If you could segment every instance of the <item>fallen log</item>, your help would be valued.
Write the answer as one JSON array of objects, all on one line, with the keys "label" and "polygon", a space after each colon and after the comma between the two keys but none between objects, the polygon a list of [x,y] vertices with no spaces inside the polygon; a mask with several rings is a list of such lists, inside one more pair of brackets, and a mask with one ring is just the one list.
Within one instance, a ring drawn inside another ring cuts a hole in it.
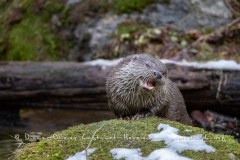
[{"label": "fallen log", "polygon": [[[74,107],[84,109],[108,109],[107,104],[107,99],[105,91],[105,79],[111,68],[115,65],[117,61],[110,61],[99,60],[86,63],[62,62],[0,62],[0,106],[48,107]],[[240,65],[233,62],[226,63],[224,67],[222,62],[218,62],[220,65],[199,65],[196,63],[182,63],[165,60],[164,62],[168,66],[170,79],[177,84],[183,94],[187,106],[189,110],[198,109],[202,110],[209,109],[222,112],[240,117]]]}]

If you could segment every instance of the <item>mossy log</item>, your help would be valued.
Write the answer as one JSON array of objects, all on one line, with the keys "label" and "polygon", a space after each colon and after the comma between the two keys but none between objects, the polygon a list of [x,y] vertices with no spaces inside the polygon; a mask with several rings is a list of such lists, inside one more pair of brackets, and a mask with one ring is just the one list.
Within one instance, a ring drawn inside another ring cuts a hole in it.
[{"label": "mossy log", "polygon": [[[79,125],[60,132],[55,133],[49,137],[41,137],[39,142],[36,142],[28,144],[22,149],[16,152],[15,158],[18,159],[41,160],[50,159],[54,160],[61,159],[65,159],[78,152],[91,148],[96,148],[96,152],[95,152],[86,158],[90,160],[95,159],[113,160],[113,157],[109,151],[114,148],[139,148],[145,157],[155,150],[164,148],[168,146],[163,141],[159,142],[152,142],[148,137],[149,134],[154,133],[158,133],[157,127],[160,123],[169,125],[178,129],[179,129],[179,135],[188,137],[192,136],[193,140],[195,140],[193,135],[201,134],[205,143],[217,149],[213,152],[208,153],[205,151],[196,151],[188,150],[178,153],[182,156],[196,160],[208,159],[225,160],[237,160],[240,156],[240,144],[230,136],[210,133],[200,128],[188,126],[176,122],[165,120],[155,117],[147,117],[137,120],[128,121],[126,120],[112,120],[99,122],[86,125]],[[24,137],[18,137],[18,141],[24,140]]]},{"label": "mossy log", "polygon": [[[20,106],[45,107],[74,107],[90,109],[107,109],[107,100],[105,90],[105,81],[106,77],[113,65],[93,65],[89,63],[59,62],[0,62],[0,104],[7,106]],[[172,63],[167,64],[169,71],[169,78],[177,84],[184,96],[188,109],[204,109],[209,108],[215,110],[223,111],[236,116],[240,116],[240,70],[221,70],[184,66]]]}]

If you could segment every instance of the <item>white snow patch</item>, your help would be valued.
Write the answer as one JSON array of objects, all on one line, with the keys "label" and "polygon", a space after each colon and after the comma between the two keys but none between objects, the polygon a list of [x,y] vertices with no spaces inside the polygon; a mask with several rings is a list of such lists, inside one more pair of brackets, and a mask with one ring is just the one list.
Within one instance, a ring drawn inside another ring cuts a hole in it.
[{"label": "white snow patch", "polygon": [[112,154],[114,158],[114,159],[118,159],[125,158],[125,160],[141,160],[144,158],[140,155],[142,155],[141,150],[139,148],[135,149],[119,148],[113,148],[115,149],[111,149],[110,151]]},{"label": "white snow patch", "polygon": [[146,159],[147,160],[191,160],[191,159],[177,154],[176,152],[172,150],[167,148],[162,148],[164,149],[158,149],[152,152]]},{"label": "white snow patch", "polygon": [[161,59],[160,61],[166,64],[176,64],[182,66],[186,66],[198,68],[213,69],[218,69],[235,70],[240,70],[240,64],[239,64],[232,60],[225,60],[221,59],[223,60],[213,61],[209,61],[204,63],[194,62],[183,61],[179,62],[166,59]]},{"label": "white snow patch", "polygon": [[115,148],[110,151],[112,154],[114,159],[119,159],[123,158],[126,160],[174,160],[192,160],[189,158],[187,158],[179,155],[174,151],[170,149],[166,148],[154,150],[148,157],[142,157],[142,154],[140,149],[139,148],[137,149],[117,148]]},{"label": "white snow patch", "polygon": [[[240,64],[239,64],[232,60],[226,60],[210,61],[203,63],[195,62],[183,61],[179,61],[181,62],[165,59],[160,59],[160,61],[166,64],[176,64],[176,65],[192,67],[206,69],[220,69],[233,70],[240,70]],[[97,65],[105,67],[106,66],[113,66],[120,62],[123,59],[121,58],[112,60],[99,59],[95,60],[86,62],[83,63],[87,64],[96,66]]]},{"label": "white snow patch", "polygon": [[73,155],[68,157],[66,160],[87,160],[86,154],[87,155],[89,155],[93,153],[96,149],[97,148],[93,148],[85,150],[84,150]]},{"label": "white snow patch", "polygon": [[119,59],[111,60],[99,59],[86,62],[83,63],[87,65],[98,66],[96,65],[104,67],[110,66],[114,66],[118,64],[122,59],[121,58]]},{"label": "white snow patch", "polygon": [[200,134],[189,136],[182,136],[178,135],[178,129],[175,128],[165,124],[160,124],[157,129],[159,130],[163,129],[160,133],[156,133],[150,134],[147,136],[153,141],[164,141],[168,148],[169,148],[177,152],[181,152],[186,150],[201,151],[206,151],[207,153],[212,152],[216,151],[214,150],[216,149],[211,146],[207,145],[203,139],[202,135]]}]

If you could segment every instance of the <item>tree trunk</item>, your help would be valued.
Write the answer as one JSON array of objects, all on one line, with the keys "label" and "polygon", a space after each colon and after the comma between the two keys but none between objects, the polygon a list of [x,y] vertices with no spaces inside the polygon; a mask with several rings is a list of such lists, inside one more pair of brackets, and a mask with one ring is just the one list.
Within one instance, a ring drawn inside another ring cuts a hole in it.
[{"label": "tree trunk", "polygon": [[181,91],[184,97],[187,106],[189,110],[197,109],[204,110],[208,109],[218,111],[223,113],[232,115],[240,117],[240,70],[221,70],[201,68],[202,69],[191,67],[184,66],[180,66],[173,64],[168,65],[170,73],[170,79],[177,84]]},{"label": "tree trunk", "polygon": [[[0,102],[1,106],[47,107],[75,107],[83,109],[108,109],[107,104],[107,99],[105,91],[105,79],[110,70],[113,66],[108,66],[92,65],[85,63],[63,62],[15,62],[3,63],[0,63]],[[187,106],[189,110],[196,109],[209,109],[222,112],[240,117],[240,70],[221,70],[202,68],[197,68],[179,65],[172,63],[168,63],[169,77],[180,89],[184,97]]]}]

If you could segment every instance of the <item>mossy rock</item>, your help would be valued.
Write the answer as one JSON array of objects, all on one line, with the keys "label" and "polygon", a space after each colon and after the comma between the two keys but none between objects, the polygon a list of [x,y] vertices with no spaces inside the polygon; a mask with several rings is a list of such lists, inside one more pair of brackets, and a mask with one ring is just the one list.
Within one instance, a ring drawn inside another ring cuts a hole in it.
[{"label": "mossy rock", "polygon": [[14,27],[9,35],[9,44],[10,48],[7,54],[7,60],[42,60],[44,59],[57,60],[59,59],[59,55],[57,55],[55,50],[56,48],[56,37],[53,36],[55,35],[50,34],[47,28],[49,26],[42,23],[37,19],[31,18],[27,19],[26,19],[19,24]]},{"label": "mossy rock", "polygon": [[[54,0],[50,1],[50,0],[37,1],[31,0],[23,0],[19,2],[15,0],[8,2],[3,2],[4,6],[0,7],[1,11],[0,22],[2,22],[2,25],[0,25],[0,37],[0,59],[5,60],[32,60],[36,61],[43,60],[58,60],[63,59],[62,55],[61,48],[67,47],[68,43],[62,44],[58,36],[54,30],[55,25],[51,23],[51,19],[53,15],[62,11],[64,7],[64,1]],[[14,9],[16,9],[21,13],[15,13],[18,17],[21,14],[20,18],[16,21],[8,19],[14,19],[12,14],[11,14]]]},{"label": "mossy rock", "polygon": [[87,158],[92,159],[105,159],[103,160],[113,159],[110,150],[114,148],[140,148],[144,156],[149,155],[153,150],[165,147],[164,142],[151,142],[148,138],[148,134],[159,132],[156,127],[161,123],[168,124],[179,129],[179,135],[190,136],[196,134],[201,134],[205,137],[205,142],[215,148],[216,152],[207,153],[203,151],[196,152],[192,151],[185,151],[180,154],[189,158],[196,159],[215,159],[219,160],[236,159],[240,157],[240,144],[235,141],[233,137],[225,135],[221,135],[210,133],[200,128],[188,126],[175,122],[165,120],[155,117],[148,117],[143,119],[131,121],[123,120],[115,120],[103,121],[86,125],[79,125],[63,131],[57,132],[50,137],[42,139],[38,142],[28,144],[16,154],[16,159],[65,159],[70,156],[87,148],[97,148],[97,150]]}]

